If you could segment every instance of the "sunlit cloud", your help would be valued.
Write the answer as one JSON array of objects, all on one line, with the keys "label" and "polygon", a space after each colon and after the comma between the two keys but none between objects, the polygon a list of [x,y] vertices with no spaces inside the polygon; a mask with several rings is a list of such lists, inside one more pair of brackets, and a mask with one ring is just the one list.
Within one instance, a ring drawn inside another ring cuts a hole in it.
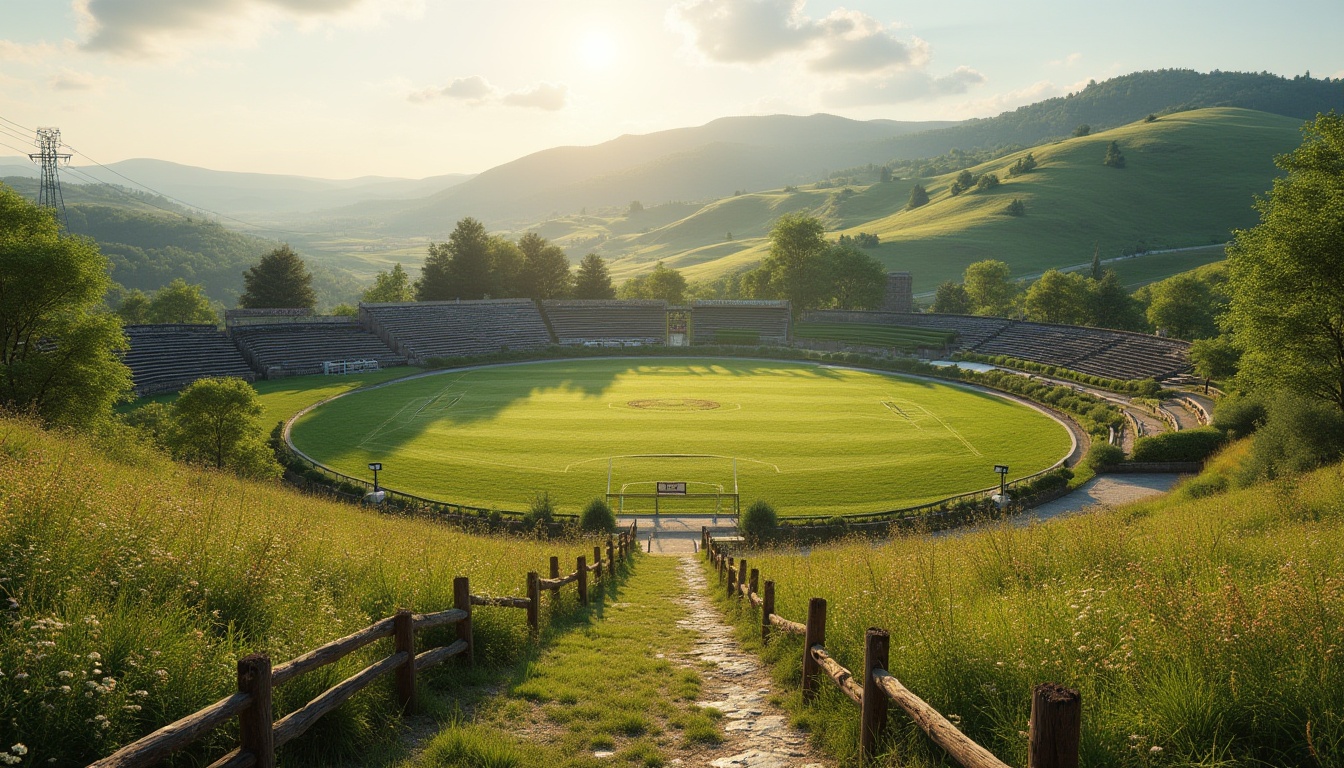
[{"label": "sunlit cloud", "polygon": [[922,70],[911,70],[898,72],[886,77],[854,79],[840,86],[826,90],[822,95],[823,102],[830,107],[851,107],[901,103],[966,93],[971,87],[983,84],[986,80],[984,75],[967,67],[960,67],[948,75],[936,77]]},{"label": "sunlit cloud", "polygon": [[1074,66],[1082,60],[1083,56],[1080,52],[1075,52],[1069,54],[1062,59],[1049,61],[1049,66],[1069,68]]},{"label": "sunlit cloud", "polygon": [[31,65],[38,64],[72,53],[77,45],[72,41],[64,41],[59,44],[44,41],[33,43],[18,43],[8,40],[0,39],[0,61],[4,61]]},{"label": "sunlit cloud", "polygon": [[48,79],[48,86],[59,91],[87,91],[99,89],[115,81],[111,78],[78,71],[67,68],[63,68]]},{"label": "sunlit cloud", "polygon": [[439,100],[449,100],[472,106],[496,104],[553,111],[564,109],[568,100],[568,89],[564,84],[542,83],[509,92],[501,90],[479,75],[454,79],[444,86],[421,89],[410,93],[407,98],[413,103],[423,103]]}]

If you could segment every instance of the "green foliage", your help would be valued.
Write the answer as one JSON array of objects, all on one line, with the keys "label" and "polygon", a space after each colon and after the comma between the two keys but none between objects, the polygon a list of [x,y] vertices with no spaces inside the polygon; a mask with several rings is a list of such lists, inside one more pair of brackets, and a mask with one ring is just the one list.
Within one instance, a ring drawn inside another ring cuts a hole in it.
[{"label": "green foliage", "polygon": [[1032,152],[1028,152],[1025,156],[1020,158],[1010,166],[1006,174],[1010,178],[1022,175],[1032,171],[1037,167],[1037,163]]},{"label": "green foliage", "polygon": [[482,222],[470,217],[459,220],[446,243],[432,243],[420,277],[416,284],[416,300],[421,301],[437,301],[459,299],[481,299],[492,287],[490,256],[490,238]]},{"label": "green foliage", "polygon": [[749,542],[756,543],[766,541],[778,530],[779,522],[777,511],[768,503],[758,499],[751,504],[742,514],[738,525],[739,529]]},{"label": "green foliage", "polygon": [[103,296],[111,286],[107,261],[89,240],[61,235],[51,213],[36,207],[8,189],[0,185],[0,409],[30,412],[48,423],[86,429],[110,415],[112,404],[130,392],[131,374],[116,354],[127,346],[118,317],[101,310]]},{"label": "green foliage", "polygon": [[1224,381],[1236,375],[1241,354],[1234,344],[1232,339],[1224,334],[1216,337],[1194,340],[1189,351],[1189,359],[1197,375],[1206,378],[1206,392],[1208,382],[1214,379]]},{"label": "green foliage", "polygon": [[1004,209],[1005,214],[1016,217],[1021,217],[1026,215],[1026,209],[1025,205],[1020,198],[1013,198],[1011,202]]},{"label": "green foliage", "polygon": [[838,245],[855,247],[867,249],[876,248],[880,243],[880,237],[874,233],[859,232],[856,236],[852,236],[841,234],[838,240]]},{"label": "green foliage", "polygon": [[951,280],[940,283],[937,289],[932,309],[935,313],[954,314],[971,314],[973,307],[971,298],[963,284]]},{"label": "green foliage", "polygon": [[554,502],[550,496],[549,492],[544,491],[534,494],[529,502],[529,508],[523,519],[524,525],[530,528],[540,525],[546,525],[554,522],[555,508]]},{"label": "green foliage", "polygon": [[374,284],[365,290],[362,295],[362,301],[366,303],[384,303],[407,302],[415,300],[415,293],[408,274],[398,261],[390,271],[379,271],[375,277]]},{"label": "green foliage", "polygon": [[358,317],[358,307],[348,304],[338,304],[330,309],[329,314],[333,316],[356,318]]},{"label": "green foliage", "polygon": [[1113,140],[1108,146],[1104,157],[1103,164],[1109,167],[1118,168],[1126,168],[1126,159],[1121,152],[1118,143]]},{"label": "green foliage", "polygon": [[125,294],[114,312],[127,324],[166,324],[173,323],[196,324],[218,324],[219,318],[205,294],[203,286],[188,284],[178,277],[168,285],[155,292],[151,298],[138,289]]},{"label": "green foliage", "polygon": [[1212,427],[1193,428],[1141,437],[1136,440],[1131,457],[1134,462],[1202,462],[1222,447],[1226,440],[1226,436],[1222,431]]},{"label": "green foliage", "polygon": [[612,299],[616,297],[616,292],[612,284],[609,272],[603,259],[595,253],[589,253],[581,261],[574,280],[573,297],[577,299]]},{"label": "green foliage", "polygon": [[1103,468],[1121,464],[1125,458],[1124,451],[1119,447],[1098,439],[1093,442],[1086,455],[1083,463],[1094,472],[1100,472]]},{"label": "green foliage", "polygon": [[1344,285],[1337,277],[1344,274],[1344,114],[1321,115],[1304,127],[1301,147],[1275,161],[1287,175],[1275,180],[1269,197],[1256,201],[1261,223],[1250,230],[1238,231],[1229,253],[1231,300],[1226,320],[1244,353],[1240,375],[1253,387],[1298,393],[1330,403],[1344,414]]},{"label": "green foliage", "polygon": [[820,306],[825,292],[825,271],[823,256],[829,246],[824,237],[824,227],[820,220],[804,213],[790,213],[778,218],[770,232],[770,254],[755,271],[760,276],[758,284],[767,286],[771,295],[757,295],[762,298],[780,297],[790,301],[795,313]]},{"label": "green foliage", "polygon": [[627,216],[636,216],[644,212],[644,205],[638,200],[632,200],[629,204],[627,210]]},{"label": "green foliage", "polygon": [[243,273],[244,291],[238,301],[240,308],[302,308],[313,309],[316,305],[316,295],[312,287],[313,278],[303,261],[288,245],[284,244],[262,257],[260,261]]},{"label": "green foliage", "polygon": [[623,284],[618,291],[618,296],[623,299],[660,299],[672,304],[683,304],[688,285],[686,279],[678,270],[667,267],[660,261],[652,272],[632,278]]},{"label": "green foliage", "polygon": [[1005,316],[1011,313],[1018,287],[1011,279],[1011,269],[1005,262],[994,260],[984,260],[969,265],[965,272],[964,284],[974,314],[983,315]]},{"label": "green foliage", "polygon": [[975,189],[978,191],[984,191],[993,189],[999,186],[1001,182],[997,174],[991,173],[985,173],[976,178]]},{"label": "green foliage", "polygon": [[1229,394],[1217,400],[1212,417],[1212,426],[1226,433],[1230,439],[1241,439],[1254,433],[1265,421],[1268,411],[1263,397],[1255,394]]},{"label": "green foliage", "polygon": [[137,325],[150,323],[150,297],[142,291],[136,289],[123,294],[114,311],[126,325]]},{"label": "green foliage", "polygon": [[1104,269],[1099,280],[1089,280],[1089,294],[1087,298],[1087,309],[1084,324],[1097,327],[1131,331],[1142,330],[1144,323],[1142,308],[1138,301],[1134,299],[1121,283],[1117,273],[1111,269]]},{"label": "green foliage", "polygon": [[1077,126],[1072,132],[1072,137],[1076,138],[1088,136],[1091,132],[1091,126],[1085,123]]},{"label": "green foliage", "polygon": [[1077,324],[1086,322],[1088,318],[1089,288],[1087,281],[1080,274],[1072,272],[1066,273],[1051,269],[1046,272],[1027,289],[1023,303],[1027,318],[1034,321],[1050,323]]},{"label": "green foliage", "polygon": [[950,186],[949,191],[952,196],[957,196],[973,187],[975,183],[975,176],[968,170],[964,170],[959,173]]},{"label": "green foliage", "polygon": [[886,289],[886,270],[880,261],[853,248],[842,245],[830,248],[825,253],[824,258],[829,288],[821,306],[838,309],[872,309],[880,305]]},{"label": "green foliage", "polygon": [[608,533],[616,530],[616,518],[611,508],[603,498],[597,497],[588,503],[581,514],[579,526],[582,531]]},{"label": "green foliage", "polygon": [[517,242],[524,259],[520,278],[521,284],[517,295],[537,299],[549,299],[564,298],[570,294],[573,282],[568,259],[562,249],[536,234],[529,232]]},{"label": "green foliage", "polygon": [[1333,403],[1290,392],[1281,392],[1269,399],[1264,421],[1254,434],[1250,455],[1242,467],[1240,480],[1245,486],[1260,480],[1288,477],[1339,461],[1344,453],[1344,415]]},{"label": "green foliage", "polygon": [[182,391],[173,406],[173,418],[168,441],[174,456],[180,459],[220,469],[228,469],[244,476],[256,478],[272,478],[280,476],[280,469],[267,443],[265,432],[257,419],[263,411],[256,392],[247,382],[234,378],[207,378],[195,381]]},{"label": "green foliage", "polygon": [[929,203],[930,199],[928,192],[923,185],[918,183],[912,186],[906,208],[912,210],[923,206]]},{"label": "green foliage", "polygon": [[1187,273],[1173,277],[1149,287],[1150,302],[1147,311],[1147,318],[1150,324],[1176,338],[1191,340],[1215,336],[1218,332],[1216,316],[1218,308],[1214,295],[1208,284],[1195,276]]}]

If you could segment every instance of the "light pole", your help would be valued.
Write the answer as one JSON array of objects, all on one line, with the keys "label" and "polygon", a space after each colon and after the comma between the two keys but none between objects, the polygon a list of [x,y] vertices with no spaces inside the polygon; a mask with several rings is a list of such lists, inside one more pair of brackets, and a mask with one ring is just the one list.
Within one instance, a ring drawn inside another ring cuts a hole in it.
[{"label": "light pole", "polygon": [[1010,468],[1006,465],[994,465],[994,471],[999,474],[1000,480],[1000,497],[1003,498],[1006,496],[1006,475]]},{"label": "light pole", "polygon": [[379,462],[368,463],[368,467],[373,473],[373,492],[376,493],[379,491],[378,478],[378,473],[382,468],[382,464]]}]

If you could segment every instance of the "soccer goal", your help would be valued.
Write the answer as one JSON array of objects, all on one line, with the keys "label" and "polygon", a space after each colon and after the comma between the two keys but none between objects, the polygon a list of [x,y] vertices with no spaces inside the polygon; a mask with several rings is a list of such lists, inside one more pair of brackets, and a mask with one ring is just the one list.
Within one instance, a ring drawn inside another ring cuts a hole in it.
[{"label": "soccer goal", "polygon": [[619,515],[737,515],[740,508],[737,465],[736,458],[707,454],[644,454],[609,457],[606,499]]}]

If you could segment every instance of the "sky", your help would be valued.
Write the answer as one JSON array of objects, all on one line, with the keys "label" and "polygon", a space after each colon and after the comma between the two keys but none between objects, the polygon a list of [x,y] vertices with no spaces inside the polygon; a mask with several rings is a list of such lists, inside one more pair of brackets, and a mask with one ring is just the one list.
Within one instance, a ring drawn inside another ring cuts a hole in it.
[{"label": "sky", "polygon": [[833,113],[856,119],[935,120],[986,117],[1132,71],[1165,68],[1214,69],[1344,77],[1344,3],[1339,0],[1161,0],[1133,0],[1123,4],[1034,0],[950,0],[917,3],[793,0],[0,0],[0,155],[17,155],[36,126],[59,126],[66,144],[102,164],[145,156],[215,169],[344,178],[372,175],[417,178],[448,173],[475,173],[546,147],[596,144],[622,135],[696,125],[729,115]]}]

